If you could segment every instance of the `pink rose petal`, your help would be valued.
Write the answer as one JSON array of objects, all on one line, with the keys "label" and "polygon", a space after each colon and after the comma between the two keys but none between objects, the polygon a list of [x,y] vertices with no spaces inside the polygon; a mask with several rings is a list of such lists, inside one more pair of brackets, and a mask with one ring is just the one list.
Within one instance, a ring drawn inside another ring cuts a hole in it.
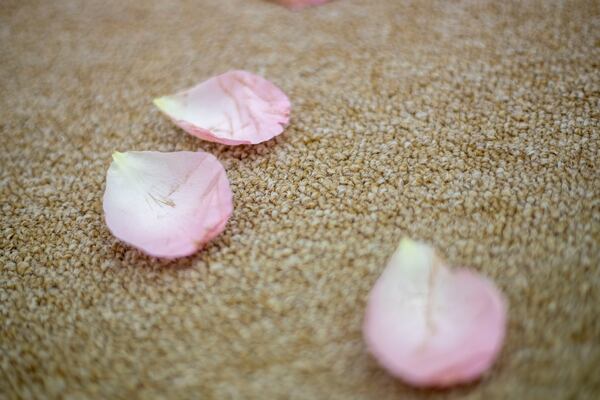
[{"label": "pink rose petal", "polygon": [[126,242],[153,256],[169,258],[186,256],[191,254],[222,232],[232,212],[232,194],[224,168],[214,156],[203,152],[179,152],[165,153],[148,151],[140,152],[113,153],[113,160],[108,171],[103,203],[106,222],[113,235]]},{"label": "pink rose petal", "polygon": [[289,8],[294,10],[298,10],[306,7],[320,5],[332,0],[275,0],[276,2]]},{"label": "pink rose petal", "polygon": [[192,88],[174,95],[162,97],[154,100],[154,104],[180,127],[191,134],[205,140],[231,145],[254,144],[268,140],[282,133],[289,121],[290,105],[289,99],[278,87],[261,77],[245,71],[231,71],[209,79]]},{"label": "pink rose petal", "polygon": [[435,254],[435,250],[424,244],[404,239],[373,288],[369,296],[363,330],[368,347],[377,360],[392,374],[413,385],[442,387],[474,380],[490,367],[500,351],[505,334],[506,308],[504,297],[490,280],[466,269],[450,270]]}]

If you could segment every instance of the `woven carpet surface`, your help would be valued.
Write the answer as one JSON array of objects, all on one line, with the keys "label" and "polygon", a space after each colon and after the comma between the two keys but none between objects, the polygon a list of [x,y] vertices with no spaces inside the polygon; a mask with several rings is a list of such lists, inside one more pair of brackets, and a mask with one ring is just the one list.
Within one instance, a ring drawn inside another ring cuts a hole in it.
[{"label": "woven carpet surface", "polygon": [[[340,0],[298,12],[262,0],[132,1],[23,1],[3,0],[0,4],[0,262],[0,398],[403,399],[590,399],[600,392],[600,140],[600,3],[593,1],[466,1]],[[367,352],[360,331],[368,293],[402,236],[428,241],[454,266],[468,266],[494,279],[510,303],[506,343],[495,366],[477,383],[444,391],[414,390],[386,374]],[[105,227],[101,198],[113,150],[207,150],[225,164],[234,195],[234,214],[223,234],[195,255],[174,261],[156,260],[117,241]],[[262,75],[284,89],[293,103],[291,124],[280,137],[261,145],[232,147],[201,141],[176,128],[151,104],[154,97],[169,94],[231,69],[243,69]]]}]

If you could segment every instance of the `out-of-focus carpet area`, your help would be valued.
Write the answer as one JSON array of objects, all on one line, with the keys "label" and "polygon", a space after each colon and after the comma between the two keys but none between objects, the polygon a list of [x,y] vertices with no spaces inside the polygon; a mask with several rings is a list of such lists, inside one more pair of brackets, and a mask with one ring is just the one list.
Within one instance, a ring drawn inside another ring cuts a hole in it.
[{"label": "out-of-focus carpet area", "polygon": [[[403,399],[591,399],[600,389],[600,171],[600,4],[596,1],[466,1],[341,0],[297,13],[261,0],[133,1],[3,1],[0,5],[0,398]],[[442,392],[413,390],[387,375],[369,356],[360,334],[366,296],[400,239],[404,235],[430,242],[454,265],[469,266],[494,279],[510,301],[509,324],[505,346],[495,366],[479,383]],[[224,233],[197,255],[176,261],[158,261],[118,242],[105,227],[101,203],[106,172],[114,150],[197,150],[211,151],[225,164],[234,195],[234,214]],[[264,76],[282,88],[293,102],[292,122],[283,135],[263,145],[234,147],[207,143],[183,133],[156,110],[150,101],[231,69],[244,69]]]}]

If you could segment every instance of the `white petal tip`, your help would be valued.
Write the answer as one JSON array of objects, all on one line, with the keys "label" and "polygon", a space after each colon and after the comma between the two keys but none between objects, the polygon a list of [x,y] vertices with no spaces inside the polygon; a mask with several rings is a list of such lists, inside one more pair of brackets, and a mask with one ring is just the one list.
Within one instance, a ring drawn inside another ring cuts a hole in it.
[{"label": "white petal tip", "polygon": [[411,239],[407,237],[403,237],[400,241],[396,250],[397,253],[403,252],[412,252],[417,250],[419,246],[427,246],[425,243],[416,241]]},{"label": "white petal tip", "polygon": [[162,96],[164,97],[155,98],[152,103],[162,112],[166,114],[173,114],[177,112],[179,108],[177,102],[172,99],[168,96]]},{"label": "white petal tip", "polygon": [[112,153],[112,158],[115,163],[120,164],[124,162],[126,158],[126,153],[116,151]]}]

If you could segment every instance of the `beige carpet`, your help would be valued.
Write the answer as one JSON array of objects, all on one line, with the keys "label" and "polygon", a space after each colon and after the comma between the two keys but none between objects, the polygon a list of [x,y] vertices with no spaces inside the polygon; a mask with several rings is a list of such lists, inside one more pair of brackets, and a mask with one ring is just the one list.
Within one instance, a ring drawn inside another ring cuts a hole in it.
[{"label": "beige carpet", "polygon": [[[590,399],[600,392],[600,3],[593,1],[461,1],[344,0],[296,13],[262,0],[149,1],[3,0],[0,4],[0,157],[1,163],[0,398],[209,399]],[[510,299],[508,336],[499,361],[479,383],[443,392],[414,390],[388,376],[367,353],[360,334],[366,295],[403,235],[431,242],[452,264],[469,266],[493,278]],[[116,241],[104,226],[101,200],[113,150],[197,150],[211,151],[226,165],[234,194],[235,212],[225,232],[201,253],[173,262],[154,260]],[[293,103],[292,123],[283,135],[265,145],[232,147],[205,143],[180,131],[153,107],[151,100],[237,67],[266,76],[288,93]]]}]

